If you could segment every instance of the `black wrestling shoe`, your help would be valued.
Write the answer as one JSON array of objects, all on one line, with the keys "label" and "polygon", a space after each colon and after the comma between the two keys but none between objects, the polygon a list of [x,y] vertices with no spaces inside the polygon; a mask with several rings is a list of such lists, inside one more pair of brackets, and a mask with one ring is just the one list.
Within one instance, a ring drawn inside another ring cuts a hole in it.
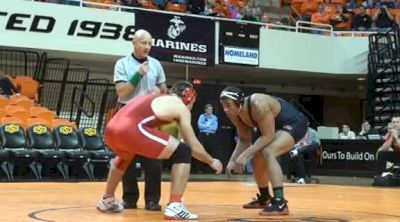
[{"label": "black wrestling shoe", "polygon": [[289,213],[288,207],[287,205],[287,201],[283,199],[279,198],[274,198],[270,201],[272,202],[266,206],[263,210],[259,212],[259,215],[266,216],[273,216],[284,215],[288,215]]},{"label": "black wrestling shoe", "polygon": [[271,199],[269,198],[265,199],[267,200],[261,199],[261,194],[257,194],[256,193],[257,197],[252,199],[254,200],[248,203],[243,205],[243,208],[248,209],[262,209],[268,205],[271,201]]}]

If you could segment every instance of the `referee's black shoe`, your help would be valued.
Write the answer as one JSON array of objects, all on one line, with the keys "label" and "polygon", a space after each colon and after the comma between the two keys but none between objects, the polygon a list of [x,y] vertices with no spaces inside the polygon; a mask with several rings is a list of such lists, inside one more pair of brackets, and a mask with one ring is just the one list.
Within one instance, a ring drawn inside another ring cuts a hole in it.
[{"label": "referee's black shoe", "polygon": [[151,201],[147,203],[146,202],[145,210],[152,211],[161,211],[161,206],[159,204],[152,201]]}]

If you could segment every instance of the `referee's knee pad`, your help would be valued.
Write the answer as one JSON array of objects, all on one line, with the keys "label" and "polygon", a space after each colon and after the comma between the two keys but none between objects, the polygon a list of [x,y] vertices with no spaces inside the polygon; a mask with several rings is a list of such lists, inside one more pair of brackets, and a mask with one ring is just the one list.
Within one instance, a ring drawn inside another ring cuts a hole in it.
[{"label": "referee's knee pad", "polygon": [[179,143],[178,147],[176,149],[173,154],[172,154],[170,159],[171,159],[173,163],[191,163],[191,160],[192,154],[190,146],[189,146],[184,143]]}]

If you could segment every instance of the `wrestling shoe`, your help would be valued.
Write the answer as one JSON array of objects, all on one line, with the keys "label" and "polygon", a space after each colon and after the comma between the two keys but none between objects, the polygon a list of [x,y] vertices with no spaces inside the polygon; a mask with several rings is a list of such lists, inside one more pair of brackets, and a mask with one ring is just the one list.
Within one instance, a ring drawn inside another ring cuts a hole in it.
[{"label": "wrestling shoe", "polygon": [[124,208],[122,204],[117,202],[115,198],[116,197],[111,197],[103,199],[97,204],[97,209],[102,212],[109,212],[116,213],[120,212],[124,210]]},{"label": "wrestling shoe", "polygon": [[257,194],[256,193],[257,197],[252,199],[254,200],[248,203],[243,205],[243,208],[250,209],[262,209],[268,205],[271,201],[270,198],[265,199],[267,200],[261,199],[261,194]]},{"label": "wrestling shoe", "polygon": [[288,215],[289,213],[288,207],[287,205],[287,201],[283,199],[279,198],[274,198],[270,201],[272,202],[266,206],[263,210],[259,212],[259,215],[266,216],[273,216],[284,215]]},{"label": "wrestling shoe", "polygon": [[164,219],[167,220],[195,220],[199,219],[199,216],[190,212],[184,207],[183,202],[173,202],[169,204],[165,210],[164,215]]}]

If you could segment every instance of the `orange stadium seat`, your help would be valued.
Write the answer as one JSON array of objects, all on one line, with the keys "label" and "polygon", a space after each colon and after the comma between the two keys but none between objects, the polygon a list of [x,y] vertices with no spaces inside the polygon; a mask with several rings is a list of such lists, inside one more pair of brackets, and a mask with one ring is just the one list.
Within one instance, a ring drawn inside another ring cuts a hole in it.
[{"label": "orange stadium seat", "polygon": [[186,5],[182,4],[178,4],[169,2],[167,5],[166,10],[168,11],[177,12],[184,13],[188,10],[187,9]]},{"label": "orange stadium seat", "polygon": [[11,104],[11,105],[15,105],[23,107],[27,110],[30,111],[30,108],[34,106],[35,106],[35,104],[33,100],[29,99],[19,99],[21,100],[17,100],[15,104]]},{"label": "orange stadium seat", "polygon": [[141,4],[144,8],[151,9],[159,9],[156,5],[155,6],[151,0],[138,0],[138,3]]},{"label": "orange stadium seat", "polygon": [[7,124],[16,124],[20,125],[20,126],[25,128],[25,123],[20,119],[16,117],[9,116],[5,116],[1,118],[1,123],[2,125]]},{"label": "orange stadium seat", "polygon": [[58,116],[54,113],[56,112],[51,111],[47,110],[49,111],[36,112],[33,117],[42,118],[49,122],[50,123],[52,123],[52,120],[56,118]]},{"label": "orange stadium seat", "polygon": [[17,87],[20,91],[20,94],[25,96],[36,101],[38,100],[38,93],[40,86],[39,82],[33,79],[32,77],[28,76],[22,76],[20,75],[15,77],[14,81]]},{"label": "orange stadium seat", "polygon": [[27,97],[36,101],[38,101],[38,93],[40,86],[39,82],[38,82],[34,80],[30,81],[25,81],[21,84],[20,93],[22,95],[27,96]]},{"label": "orange stadium seat", "polygon": [[51,128],[51,124],[46,120],[42,118],[31,117],[31,118],[26,119],[26,129],[32,126],[33,125],[44,125],[50,128]]},{"label": "orange stadium seat", "polygon": [[7,113],[11,113],[12,112],[21,110],[26,111],[27,111],[25,107],[16,105],[9,105],[5,107],[4,108]]},{"label": "orange stadium seat", "polygon": [[39,106],[34,106],[30,108],[31,113],[32,115],[36,115],[36,113],[46,111],[50,111],[47,107]]},{"label": "orange stadium seat", "polygon": [[66,119],[57,118],[52,120],[52,127],[50,128],[54,129],[59,126],[64,125],[70,126],[74,128],[75,129],[77,129],[77,127],[75,123],[70,121]]},{"label": "orange stadium seat", "polygon": [[25,120],[31,116],[31,115],[30,111],[26,110],[24,107],[20,106],[19,106],[10,105],[5,107],[5,110],[8,116],[11,116],[16,117],[25,122]]},{"label": "orange stadium seat", "polygon": [[14,83],[18,84],[17,85],[24,81],[30,81],[34,79],[30,76],[20,75],[16,75],[14,79]]},{"label": "orange stadium seat", "polygon": [[342,4],[344,7],[347,3],[347,0],[331,0],[331,3],[336,4],[334,5],[338,4]]},{"label": "orange stadium seat", "polygon": [[16,103],[20,100],[28,100],[30,99],[26,96],[22,95],[11,95],[9,99],[10,100],[10,104],[14,104],[12,105],[18,104]]},{"label": "orange stadium seat", "polygon": [[4,108],[0,108],[0,118],[1,118],[7,115],[7,114]]},{"label": "orange stadium seat", "polygon": [[10,103],[9,99],[1,95],[0,96],[0,108],[4,108],[9,105],[10,105]]}]

